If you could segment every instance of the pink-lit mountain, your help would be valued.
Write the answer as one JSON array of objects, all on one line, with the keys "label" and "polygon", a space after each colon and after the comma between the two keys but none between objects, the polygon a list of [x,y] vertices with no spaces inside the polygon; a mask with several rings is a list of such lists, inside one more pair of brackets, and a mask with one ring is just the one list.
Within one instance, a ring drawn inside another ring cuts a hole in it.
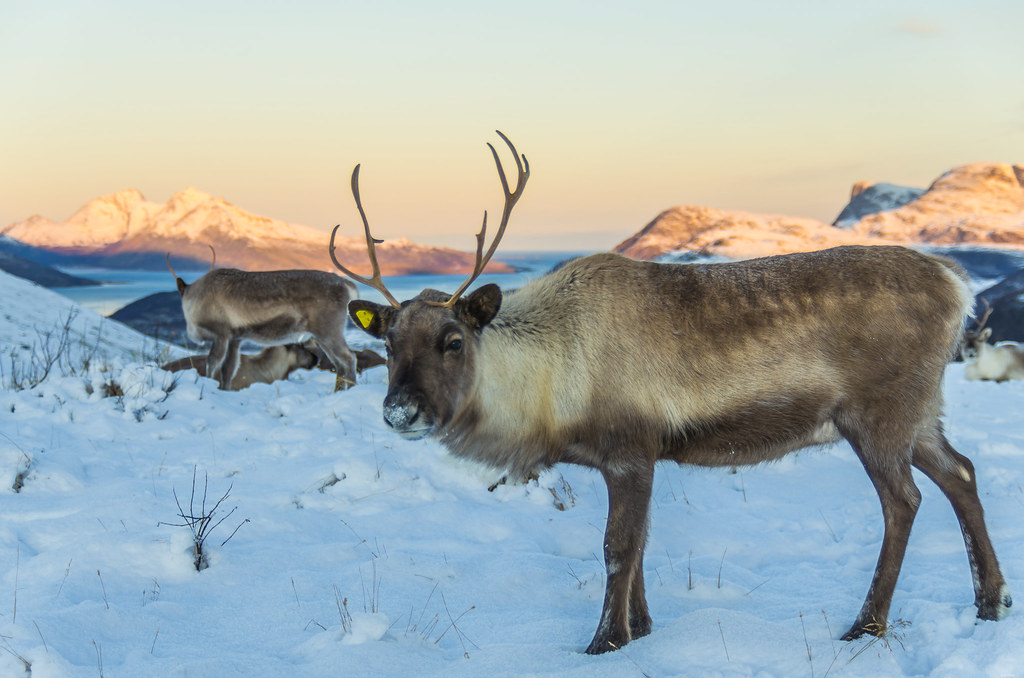
[{"label": "pink-lit mountain", "polygon": [[[838,220],[839,227],[807,218],[685,205],[665,210],[640,231],[617,246],[616,251],[638,258],[651,259],[673,252],[686,251],[740,258],[818,249],[845,244],[895,244],[967,245],[1024,249],[1024,166],[1001,163],[974,163],[955,168],[942,175],[926,190],[895,191],[886,184],[880,194],[884,209],[855,218]],[[853,187],[852,202],[872,187],[861,181]]]},{"label": "pink-lit mountain", "polygon": [[[215,247],[218,265],[251,270],[265,270],[299,268],[335,271],[328,254],[329,234],[312,228],[252,214],[222,199],[191,187],[174,194],[165,204],[148,202],[138,190],[126,190],[92,200],[64,222],[57,223],[38,215],[0,229],[0,233],[23,243],[57,253],[108,257],[112,255],[154,253],[161,256],[170,251],[172,259],[184,258],[205,262],[211,258],[209,246]],[[451,249],[417,244],[407,239],[394,239],[377,246],[377,255],[384,275],[399,275],[417,273],[469,273],[473,268],[474,254]],[[365,242],[360,231],[357,237],[339,237],[336,243],[336,254],[342,263],[361,273],[369,273]],[[493,260],[487,270],[506,273],[511,267]]]}]

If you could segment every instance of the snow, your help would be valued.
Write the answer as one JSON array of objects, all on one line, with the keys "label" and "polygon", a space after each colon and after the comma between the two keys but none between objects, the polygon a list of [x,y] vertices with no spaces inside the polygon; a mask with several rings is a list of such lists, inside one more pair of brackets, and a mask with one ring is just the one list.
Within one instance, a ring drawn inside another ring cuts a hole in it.
[{"label": "snow", "polygon": [[[893,603],[890,638],[837,641],[858,612],[874,568],[882,531],[880,508],[872,486],[847,445],[799,452],[773,464],[731,472],[660,465],[656,479],[645,571],[653,634],[599,658],[582,654],[596,627],[603,597],[604,567],[599,556],[608,498],[598,473],[561,465],[528,484],[491,486],[500,473],[451,458],[436,441],[405,441],[387,431],[380,417],[387,370],[369,370],[354,389],[334,394],[331,373],[301,370],[288,381],[224,393],[193,372],[167,374],[155,367],[157,352],[174,353],[49,291],[0,273],[2,362],[0,420],[0,675],[33,677],[486,676],[1022,676],[1024,616],[1016,611],[1000,622],[978,622],[962,538],[951,508],[934,485],[917,475],[923,499]],[[955,363],[946,376],[947,430],[954,445],[974,461],[989,529],[1011,590],[1024,597],[1021,567],[1024,557],[1024,433],[1019,424],[1024,382],[967,382]],[[20,347],[64,326],[69,309],[76,311],[69,330],[93,348],[88,370],[63,364],[34,388],[10,388],[11,366],[31,353]],[[197,479],[194,503],[209,510],[224,494],[206,544],[209,568],[197,573],[174,495],[188,514],[194,472]]]},{"label": "snow", "polygon": [[[2,228],[3,232],[23,243],[39,247],[78,247],[95,248],[119,244],[129,239],[143,237],[159,237],[207,243],[210,235],[207,230],[213,225],[239,237],[243,234],[256,243],[268,239],[289,239],[323,246],[326,241],[325,233],[310,227],[254,215],[224,200],[192,187],[177,192],[165,203],[148,202],[137,189],[128,189],[91,200],[64,222],[56,223],[39,216]],[[344,242],[358,242],[358,238],[345,238]]]}]

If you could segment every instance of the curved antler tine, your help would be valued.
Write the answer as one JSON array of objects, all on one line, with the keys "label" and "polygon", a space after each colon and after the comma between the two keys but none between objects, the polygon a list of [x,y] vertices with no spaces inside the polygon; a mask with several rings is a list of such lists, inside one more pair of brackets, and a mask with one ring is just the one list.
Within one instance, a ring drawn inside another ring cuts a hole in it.
[{"label": "curved antler tine", "polygon": [[470,285],[483,271],[495,252],[505,232],[512,209],[522,195],[530,173],[529,164],[525,155],[520,155],[510,140],[499,130],[495,130],[511,150],[517,166],[517,180],[515,189],[511,191],[498,153],[491,143],[487,143],[494,159],[505,198],[505,202],[500,223],[494,238],[485,255],[483,249],[486,227],[486,211],[482,228],[477,237],[477,248],[476,259],[473,272],[470,276],[451,296],[447,301],[439,305],[452,307]]},{"label": "curved antler tine", "polygon": [[336,225],[332,231],[329,246],[329,253],[332,261],[336,267],[348,276],[368,286],[378,290],[394,308],[400,308],[401,305],[387,289],[383,281],[375,251],[375,245],[383,242],[383,240],[375,239],[371,234],[367,218],[361,202],[358,183],[360,165],[357,164],[352,172],[351,187],[355,202],[363,223],[369,259],[371,264],[371,277],[367,278],[355,273],[339,262],[335,254],[335,244],[336,234],[341,225]]},{"label": "curved antler tine", "polygon": [[[517,184],[516,193],[521,193],[520,189],[524,181],[524,171],[527,178],[529,174],[529,164],[524,154],[521,158],[513,144],[500,130],[496,130],[497,133],[511,150],[514,159],[517,165],[517,169],[520,175]],[[497,153],[492,144],[488,143],[490,149],[495,160],[504,192],[509,194],[507,181]]]}]

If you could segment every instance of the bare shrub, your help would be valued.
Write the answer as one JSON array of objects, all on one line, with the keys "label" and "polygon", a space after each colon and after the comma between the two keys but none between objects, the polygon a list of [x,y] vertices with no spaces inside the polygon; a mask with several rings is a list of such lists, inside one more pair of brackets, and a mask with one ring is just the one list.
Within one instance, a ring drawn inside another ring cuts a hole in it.
[{"label": "bare shrub", "polygon": [[[229,485],[228,490],[207,510],[208,486],[208,474],[204,474],[204,484],[202,494],[197,507],[196,467],[194,466],[188,512],[183,508],[175,490],[171,489],[178,509],[178,516],[183,519],[183,523],[159,523],[163,525],[188,528],[192,536],[193,544],[192,552],[195,569],[200,572],[208,567],[206,541],[210,534],[238,509],[235,507],[218,519],[217,513],[230,494],[233,484]],[[235,535],[242,525],[251,521],[246,517],[220,545],[224,546]]]}]

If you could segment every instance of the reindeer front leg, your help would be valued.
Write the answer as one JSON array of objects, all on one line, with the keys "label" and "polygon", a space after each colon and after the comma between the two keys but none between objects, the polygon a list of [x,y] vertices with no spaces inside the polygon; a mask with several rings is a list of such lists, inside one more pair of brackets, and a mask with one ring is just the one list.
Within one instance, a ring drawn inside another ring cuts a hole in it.
[{"label": "reindeer front leg", "polygon": [[642,563],[648,524],[648,515],[653,476],[653,467],[624,471],[602,470],[608,489],[609,505],[604,544],[604,552],[607,574],[606,592],[600,622],[594,638],[586,650],[586,654],[597,654],[617,649],[631,640],[650,633],[651,623],[644,594]]}]

